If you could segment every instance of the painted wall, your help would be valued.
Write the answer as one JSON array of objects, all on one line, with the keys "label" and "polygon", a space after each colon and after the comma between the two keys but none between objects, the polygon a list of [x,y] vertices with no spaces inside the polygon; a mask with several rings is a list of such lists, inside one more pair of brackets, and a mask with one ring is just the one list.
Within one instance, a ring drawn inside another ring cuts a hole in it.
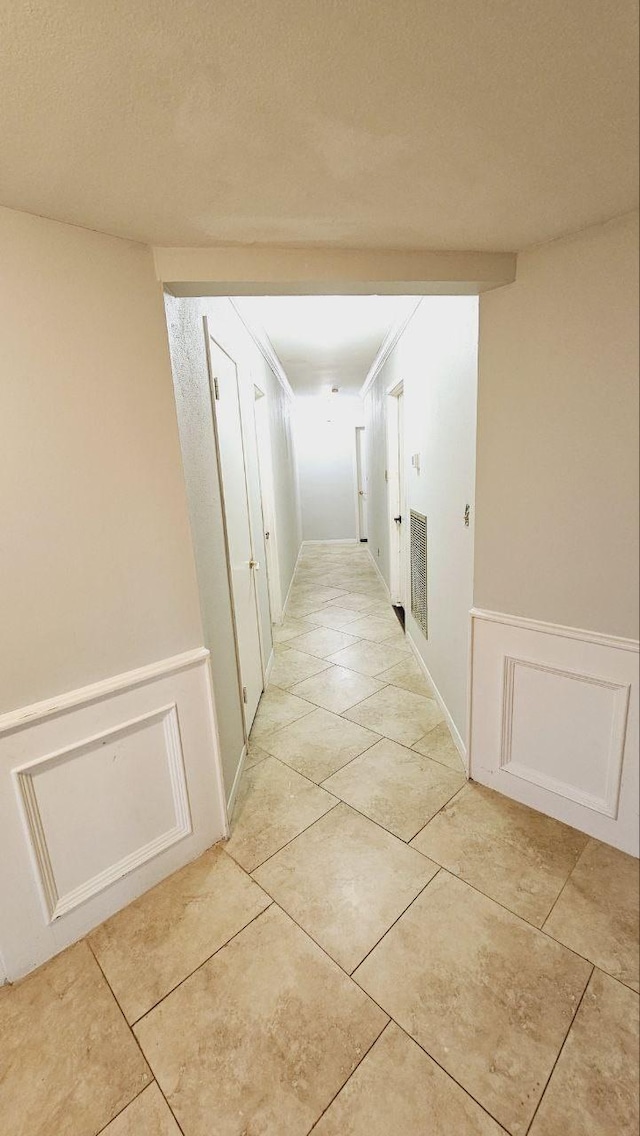
[{"label": "painted wall", "polygon": [[356,539],[357,520],[356,505],[355,428],[364,424],[364,407],[360,398],[338,394],[322,396],[297,396],[295,400],[295,433],[298,464],[303,540],[323,540]]},{"label": "painted wall", "polygon": [[161,288],[155,278],[151,252],[143,246],[0,208],[0,281],[2,380],[0,384],[0,593],[2,640],[0,711],[11,710],[192,648],[203,640],[173,397]]},{"label": "painted wall", "polygon": [[520,255],[516,283],[483,296],[480,301],[480,347],[475,602],[478,607],[621,636],[638,637],[638,317],[638,220],[637,213]]},{"label": "painted wall", "polygon": [[[260,353],[228,299],[180,299],[167,295],[165,301],[192,530],[198,575],[205,641],[211,652],[211,662],[226,791],[230,794],[244,744],[243,718],[237,678],[237,666],[224,541],[221,494],[216,458],[202,317],[207,316],[210,333],[237,363],[247,466],[250,513],[255,557],[264,565],[265,556],[254,418],[254,388],[256,384],[268,399],[280,577],[284,597],[290,584],[300,544],[290,401]],[[256,573],[264,666],[268,661],[273,646],[266,572]]]},{"label": "painted wall", "polygon": [[[389,523],[384,469],[386,450],[386,391],[402,380],[404,397],[404,445],[407,506],[428,516],[428,580],[429,634],[426,638],[408,610],[406,627],[424,661],[462,739],[466,732],[469,612],[473,594],[473,524],[477,366],[478,302],[476,298],[430,297],[423,300],[367,395],[370,548],[385,579],[389,582]],[[463,521],[465,505],[471,504],[472,525],[466,528]],[[419,454],[420,472],[411,466],[411,456]]]}]

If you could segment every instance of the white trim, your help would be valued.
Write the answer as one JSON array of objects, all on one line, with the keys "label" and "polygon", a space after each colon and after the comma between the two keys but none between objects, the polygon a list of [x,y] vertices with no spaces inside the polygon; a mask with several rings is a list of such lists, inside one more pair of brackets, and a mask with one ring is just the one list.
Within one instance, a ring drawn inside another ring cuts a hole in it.
[{"label": "white trim", "polygon": [[234,778],[233,784],[229,796],[226,806],[228,822],[230,823],[233,816],[233,812],[235,807],[240,784],[244,770],[248,749],[247,743],[242,750]]},{"label": "white trim", "polygon": [[281,362],[266,331],[262,326],[248,319],[234,298],[228,297],[231,305],[285,393],[290,399],[294,399],[294,393]]},{"label": "white trim", "polygon": [[391,603],[391,594],[387,583],[374,556],[373,555],[370,547],[367,547],[368,554],[380,580],[385,590],[389,603]]},{"label": "white trim", "polygon": [[359,393],[361,398],[364,398],[399,341],[422,301],[422,297],[416,301],[413,307],[394,324],[385,337],[378,352],[375,357]]},{"label": "white trim", "polygon": [[209,658],[209,651],[204,647],[198,647],[187,652],[126,672],[111,677],[43,701],[12,711],[0,716],[0,735],[31,724],[36,721],[103,698],[113,693],[137,687],[155,679],[169,675],[200,663]]},{"label": "white trim", "polygon": [[465,766],[467,778],[469,775],[467,748],[456,726],[444,700],[421,654],[415,641],[409,631],[405,629],[405,637],[415,656],[417,661],[434,692],[435,699],[445,718],[448,727],[452,735],[453,740]]},{"label": "white trim", "polygon": [[301,542],[292,574],[289,584],[286,597],[282,606],[282,617],[280,621],[280,625],[286,617],[287,608],[291,595],[294,584],[296,574],[303,547],[304,542]]},{"label": "white trim", "polygon": [[624,650],[638,652],[640,648],[640,641],[606,634],[532,619],[473,607],[470,612],[472,620],[482,620],[514,626],[522,629],[574,639],[618,650]]},{"label": "white trim", "polygon": [[274,647],[272,644],[272,647],[267,664],[265,670],[265,686],[268,685],[273,667],[275,659],[275,654]]}]

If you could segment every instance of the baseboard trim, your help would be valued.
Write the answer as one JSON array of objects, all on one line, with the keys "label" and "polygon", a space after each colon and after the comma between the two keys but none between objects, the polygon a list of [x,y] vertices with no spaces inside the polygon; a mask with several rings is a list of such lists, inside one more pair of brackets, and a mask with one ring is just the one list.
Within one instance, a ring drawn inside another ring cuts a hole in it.
[{"label": "baseboard trim", "polygon": [[385,590],[389,603],[391,603],[391,596],[388,584],[384,578],[380,569],[371,551],[370,547],[368,547],[367,551],[374,568]]},{"label": "baseboard trim", "polygon": [[247,754],[247,744],[245,744],[242,750],[236,771],[232,787],[227,803],[227,818],[229,823],[231,822],[237,799],[240,784],[244,770]]},{"label": "baseboard trim", "polygon": [[273,647],[272,647],[265,671],[264,679],[265,683],[265,687],[268,685],[273,667],[275,659],[275,652]]},{"label": "baseboard trim", "polygon": [[469,772],[467,748],[462,737],[432,676],[421,654],[415,641],[408,630],[405,630],[406,639],[421,669],[434,692],[435,699],[444,716],[454,742],[461,756],[468,778]]},{"label": "baseboard trim", "polygon": [[279,624],[280,626],[286,617],[287,607],[290,599],[291,593],[293,587],[298,566],[302,552],[304,542],[301,542],[295,562],[293,571],[284,602],[282,606],[282,617]]},{"label": "baseboard trim", "polygon": [[190,651],[131,670],[34,704],[12,711],[0,716],[0,734],[6,733],[67,710],[99,700],[113,693],[143,685],[156,678],[164,677],[200,663],[209,657],[209,651],[204,647],[199,647]]}]

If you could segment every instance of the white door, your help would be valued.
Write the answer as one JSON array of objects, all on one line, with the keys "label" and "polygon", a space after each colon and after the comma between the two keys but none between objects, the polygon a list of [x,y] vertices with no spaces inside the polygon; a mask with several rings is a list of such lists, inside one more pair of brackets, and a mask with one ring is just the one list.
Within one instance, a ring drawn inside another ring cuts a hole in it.
[{"label": "white door", "polygon": [[389,582],[392,604],[405,607],[408,590],[408,561],[407,550],[408,516],[406,516],[403,423],[403,402],[402,383],[388,393],[387,404],[387,494],[389,518],[390,578]]},{"label": "white door", "polygon": [[367,527],[367,492],[366,457],[364,439],[364,427],[356,427],[356,463],[357,497],[358,539],[365,542],[368,536]]},{"label": "white door", "polygon": [[272,623],[280,623],[282,619],[282,603],[280,586],[275,509],[275,504],[267,396],[255,385],[254,392],[255,425],[261,500],[268,589]]},{"label": "white door", "polygon": [[257,599],[254,573],[259,566],[255,560],[252,546],[244,447],[236,363],[212,337],[205,323],[209,373],[223,505],[228,565],[233,607],[239,670],[247,735],[251,728],[263,687],[263,680]]}]

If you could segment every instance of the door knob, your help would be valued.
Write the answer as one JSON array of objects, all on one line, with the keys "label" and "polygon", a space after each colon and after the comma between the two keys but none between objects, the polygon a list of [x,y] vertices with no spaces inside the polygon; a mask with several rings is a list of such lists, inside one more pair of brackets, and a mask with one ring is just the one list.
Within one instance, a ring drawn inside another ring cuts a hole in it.
[{"label": "door knob", "polygon": [[249,562],[249,566],[251,569],[258,570],[260,566],[258,561],[251,559]]},{"label": "door knob", "polygon": [[394,517],[394,522],[400,523],[402,522],[402,518],[400,514],[399,516]]}]

